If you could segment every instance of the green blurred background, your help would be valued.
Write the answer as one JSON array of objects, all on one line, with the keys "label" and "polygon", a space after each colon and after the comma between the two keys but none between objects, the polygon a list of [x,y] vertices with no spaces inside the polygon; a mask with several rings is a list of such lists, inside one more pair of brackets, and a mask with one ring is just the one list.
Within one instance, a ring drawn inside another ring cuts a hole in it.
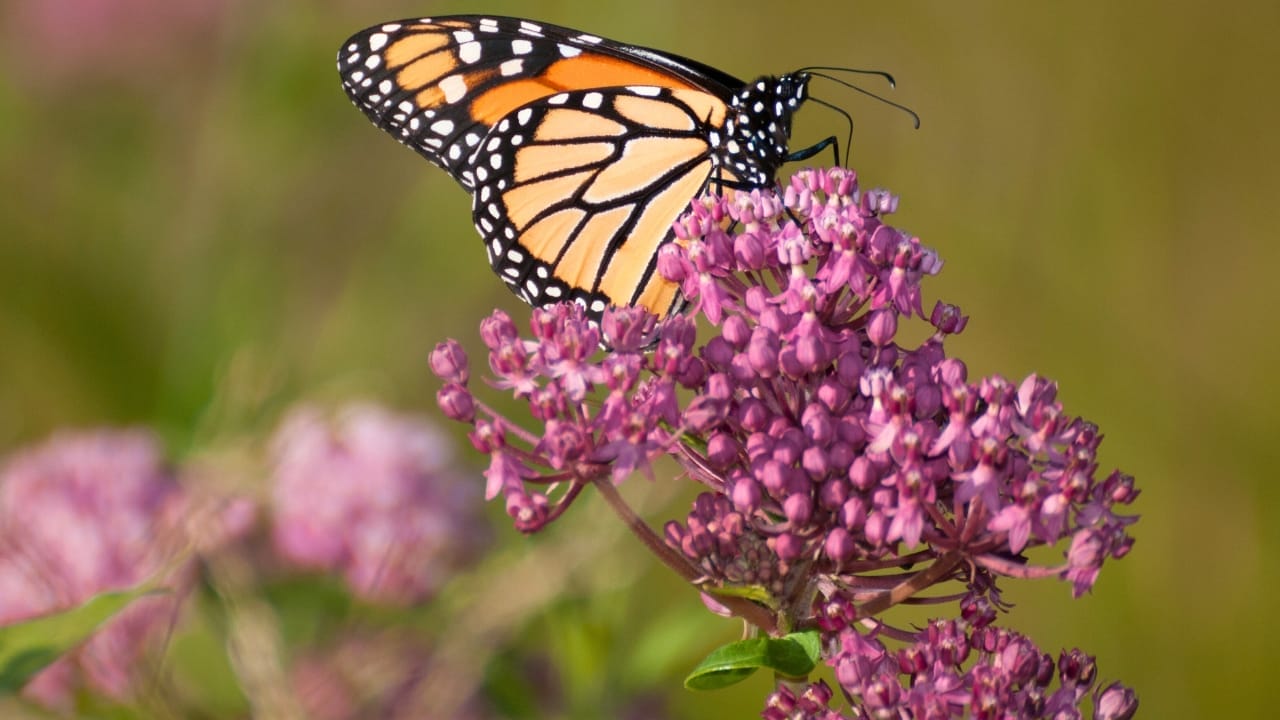
[{"label": "green blurred background", "polygon": [[[951,347],[976,374],[1043,374],[1059,381],[1067,410],[1097,422],[1106,434],[1102,462],[1135,474],[1142,491],[1134,552],[1105,570],[1092,596],[1073,602],[1064,584],[1006,585],[1017,606],[1009,621],[1050,649],[1079,646],[1098,655],[1101,674],[1137,688],[1146,718],[1265,716],[1278,640],[1274,612],[1280,532],[1268,513],[1277,507],[1277,305],[1266,289],[1277,269],[1279,3],[817,2],[794,6],[748,1],[545,2],[252,2],[248,0],[10,0],[0,8],[0,180],[0,452],[37,440],[57,427],[132,424],[155,426],[178,458],[234,437],[261,437],[294,399],[368,397],[433,414],[435,388],[424,359],[437,340],[455,335],[478,356],[477,321],[495,305],[528,316],[486,267],[464,192],[440,172],[369,125],[342,95],[334,68],[334,52],[349,34],[375,22],[413,15],[480,12],[532,17],[691,56],[743,77],[819,64],[889,69],[899,81],[890,96],[922,114],[919,132],[899,113],[841,88],[814,84],[814,93],[851,111],[856,121],[852,160],[865,186],[886,186],[903,196],[896,222],[936,248],[948,264],[925,292],[962,306],[972,322]],[[663,688],[676,717],[754,716],[768,685],[695,697],[677,682],[700,652],[736,636],[736,625],[705,616],[693,594],[662,583],[641,553],[617,535],[605,568],[568,568],[568,590],[531,615],[522,641],[548,646],[570,690],[589,699],[602,672],[629,689]],[[580,522],[533,541],[504,534],[505,553],[542,553],[601,523]],[[812,105],[797,120],[796,146],[845,129],[839,116]]]}]

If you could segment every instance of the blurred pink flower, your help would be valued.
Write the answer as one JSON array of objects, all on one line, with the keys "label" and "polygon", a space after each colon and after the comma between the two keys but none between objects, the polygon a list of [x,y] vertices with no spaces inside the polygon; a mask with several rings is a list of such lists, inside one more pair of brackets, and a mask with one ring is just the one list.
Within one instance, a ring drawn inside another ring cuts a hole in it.
[{"label": "blurred pink flower", "polygon": [[[0,469],[0,626],[76,606],[99,592],[133,587],[155,574],[178,547],[172,525],[183,503],[182,492],[163,465],[157,440],[144,431],[100,431],[57,435],[40,446],[13,454]],[[101,629],[84,645],[35,677],[25,692],[49,707],[66,707],[74,688],[82,684],[117,700],[129,695],[151,641],[171,624],[180,598],[177,593],[135,601]]]},{"label": "blurred pink flower", "polygon": [[160,61],[192,53],[194,43],[211,41],[217,33],[219,17],[231,0],[15,0],[0,8],[0,20],[8,29],[5,45],[13,54],[12,61],[32,74],[53,75],[143,72],[159,81]]},{"label": "blurred pink flower", "polygon": [[454,569],[474,555],[488,534],[481,514],[478,488],[451,470],[452,449],[445,436],[424,420],[396,414],[372,405],[354,405],[330,419],[314,408],[298,408],[284,420],[274,439],[274,541],[282,556],[301,567],[341,572],[355,593],[367,599],[412,604],[430,597]]}]

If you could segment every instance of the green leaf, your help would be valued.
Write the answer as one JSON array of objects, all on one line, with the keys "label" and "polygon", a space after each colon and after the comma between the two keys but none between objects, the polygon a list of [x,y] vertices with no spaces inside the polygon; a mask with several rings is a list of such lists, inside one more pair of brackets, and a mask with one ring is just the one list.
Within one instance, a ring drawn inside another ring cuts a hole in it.
[{"label": "green leaf", "polygon": [[800,633],[793,633],[778,639],[771,639],[768,667],[785,676],[799,678],[807,676],[814,668],[820,658],[821,640],[818,631],[812,630]]},{"label": "green leaf", "polygon": [[139,597],[168,591],[162,588],[144,586],[130,590],[100,593],[76,608],[0,628],[0,693],[12,693],[18,690],[34,675],[83,641],[104,622]]},{"label": "green leaf", "polygon": [[755,638],[726,644],[711,652],[685,679],[685,687],[691,690],[707,690],[724,688],[742,681],[761,668],[769,668],[782,675],[795,678],[804,677],[813,670],[820,656],[821,642],[817,631],[808,631],[803,633],[795,633],[779,638]]},{"label": "green leaf", "polygon": [[684,684],[688,690],[708,690],[724,688],[744,680],[765,664],[768,654],[768,638],[754,638],[726,644],[712,651],[686,678]]}]

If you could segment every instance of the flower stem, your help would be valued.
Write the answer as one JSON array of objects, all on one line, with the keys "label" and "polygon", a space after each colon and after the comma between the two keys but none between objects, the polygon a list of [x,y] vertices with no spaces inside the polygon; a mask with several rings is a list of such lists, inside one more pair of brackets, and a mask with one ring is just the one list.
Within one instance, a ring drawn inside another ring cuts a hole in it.
[{"label": "flower stem", "polygon": [[[661,561],[693,586],[698,587],[706,576],[685,557],[667,545],[632,509],[607,477],[595,477],[593,483],[613,510],[645,547]],[[777,628],[776,619],[768,609],[748,599],[716,594],[716,601],[728,608],[732,613],[769,634],[773,634]]]}]

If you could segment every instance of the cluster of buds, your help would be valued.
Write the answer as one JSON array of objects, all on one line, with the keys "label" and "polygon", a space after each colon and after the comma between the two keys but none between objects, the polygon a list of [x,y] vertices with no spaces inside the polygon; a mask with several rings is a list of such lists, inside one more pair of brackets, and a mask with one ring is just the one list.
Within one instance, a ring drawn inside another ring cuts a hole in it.
[{"label": "cluster of buds", "polygon": [[[972,382],[963,361],[945,356],[945,338],[963,330],[967,320],[955,306],[938,303],[925,313],[920,281],[941,269],[939,257],[915,237],[883,222],[898,200],[884,191],[861,191],[851,170],[799,172],[781,193],[760,191],[702,198],[675,226],[677,241],[662,248],[657,265],[715,330],[700,341],[692,314],[656,320],[637,309],[607,310],[598,323],[569,303],[534,310],[528,339],[499,311],[480,325],[493,385],[527,404],[536,426],[524,428],[470,393],[470,367],[459,343],[447,340],[432,354],[432,368],[445,382],[437,398],[448,417],[471,424],[471,443],[489,457],[487,497],[502,496],[518,529],[534,532],[561,515],[587,485],[595,485],[619,508],[612,486],[664,456],[674,457],[704,490],[686,519],[668,522],[662,538],[621,508],[632,529],[673,569],[698,584],[711,608],[742,616],[769,634],[818,627],[832,649],[858,628],[898,632],[874,617],[881,611],[943,581],[963,582],[964,590],[941,598],[1000,608],[997,581],[1002,577],[1054,577],[1069,581],[1076,596],[1090,590],[1105,559],[1125,556],[1134,542],[1126,529],[1137,519],[1117,512],[1138,495],[1130,476],[1098,473],[1099,429],[1063,410],[1053,383],[1035,375],[1013,382],[995,374]],[[1066,544],[1063,562],[1040,566],[1027,562],[1027,549]],[[921,342],[903,342],[898,326],[914,317],[929,323]],[[865,697],[854,682],[840,679],[847,696]],[[838,667],[842,650],[824,658]],[[971,623],[958,632],[988,631]]]}]

